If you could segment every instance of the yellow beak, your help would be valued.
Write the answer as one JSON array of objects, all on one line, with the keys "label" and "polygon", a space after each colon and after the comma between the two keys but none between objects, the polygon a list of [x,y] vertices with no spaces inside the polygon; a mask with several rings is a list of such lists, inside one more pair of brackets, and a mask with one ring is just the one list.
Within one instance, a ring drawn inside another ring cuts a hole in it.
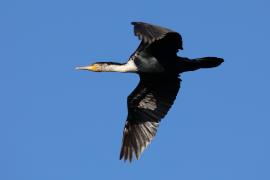
[{"label": "yellow beak", "polygon": [[77,70],[84,70],[93,71],[97,71],[97,65],[95,64],[93,65],[78,67],[74,68]]}]

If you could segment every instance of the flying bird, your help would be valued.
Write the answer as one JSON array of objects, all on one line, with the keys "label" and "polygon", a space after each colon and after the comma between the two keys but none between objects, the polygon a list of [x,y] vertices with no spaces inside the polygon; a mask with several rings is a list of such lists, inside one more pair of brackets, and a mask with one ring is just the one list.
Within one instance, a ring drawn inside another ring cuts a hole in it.
[{"label": "flying bird", "polygon": [[134,33],[141,41],[138,47],[135,51],[129,58],[125,64],[113,62],[98,62],[88,66],[78,67],[76,69],[81,70],[85,70],[97,72],[116,72],[135,73],[139,75],[140,79],[139,84],[127,98],[128,113],[123,133],[122,144],[120,154],[120,160],[122,159],[131,161],[134,156],[139,159],[140,155],[153,139],[156,134],[160,121],[166,115],[173,104],[179,90],[181,81],[180,77],[180,73],[197,70],[201,68],[211,68],[219,66],[223,62],[223,58],[211,57],[207,57],[192,59],[177,56],[177,52],[184,49],[183,48],[182,38],[180,34],[170,29],[142,22],[133,22],[130,24],[134,25]]}]

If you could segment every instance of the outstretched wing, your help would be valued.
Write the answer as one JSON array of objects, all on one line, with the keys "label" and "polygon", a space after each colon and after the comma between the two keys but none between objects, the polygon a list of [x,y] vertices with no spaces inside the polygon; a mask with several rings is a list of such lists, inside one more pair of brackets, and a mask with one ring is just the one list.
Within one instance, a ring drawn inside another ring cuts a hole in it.
[{"label": "outstretched wing", "polygon": [[163,75],[140,75],[140,81],[138,85],[134,90],[128,97],[127,101],[128,105],[128,115],[127,120],[125,124],[123,135],[122,144],[120,155],[120,159],[122,159],[131,161],[134,154],[138,160],[141,154],[155,136],[160,120],[166,115],[173,103],[176,97],[180,87],[180,80],[177,75],[161,74]]},{"label": "outstretched wing", "polygon": [[142,39],[142,43],[147,44],[151,44],[156,41],[160,40],[164,38],[169,38],[170,40],[171,45],[172,45],[179,49],[183,49],[182,44],[182,38],[180,34],[167,28],[162,27],[155,25],[150,24],[141,22],[133,22],[130,24],[134,25],[134,33],[141,41]]},{"label": "outstretched wing", "polygon": [[[165,68],[170,65],[171,61],[176,59],[178,50],[183,49],[182,44],[182,39],[180,34],[176,32],[169,29],[154,25],[141,22],[131,22],[134,26],[134,31],[135,35],[139,37],[140,40],[141,38],[141,42],[140,44],[133,54],[130,56],[129,60],[131,60],[135,62],[135,64],[139,64],[142,62],[140,61],[146,62],[152,58],[155,58],[163,68]],[[147,54],[148,58],[149,59],[145,59],[144,55],[141,54]]]}]

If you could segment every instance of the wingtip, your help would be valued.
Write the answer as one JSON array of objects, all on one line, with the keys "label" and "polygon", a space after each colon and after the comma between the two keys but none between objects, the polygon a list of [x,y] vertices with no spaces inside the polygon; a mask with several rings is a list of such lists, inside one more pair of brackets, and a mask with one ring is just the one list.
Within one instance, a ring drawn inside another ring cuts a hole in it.
[{"label": "wingtip", "polygon": [[224,62],[224,59],[223,58],[219,58],[222,63]]},{"label": "wingtip", "polygon": [[218,65],[217,66],[222,64],[224,61],[224,59],[222,58],[217,58],[217,63]]},{"label": "wingtip", "polygon": [[128,157],[124,157],[123,155],[120,155],[119,159],[120,161],[123,160],[124,162],[128,162],[131,163],[132,162],[132,158]]}]

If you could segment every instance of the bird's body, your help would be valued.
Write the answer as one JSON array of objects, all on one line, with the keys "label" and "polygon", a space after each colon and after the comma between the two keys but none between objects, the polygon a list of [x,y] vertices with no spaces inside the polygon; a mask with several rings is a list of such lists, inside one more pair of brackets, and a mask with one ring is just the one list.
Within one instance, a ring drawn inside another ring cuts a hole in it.
[{"label": "bird's body", "polygon": [[128,115],[123,134],[122,147],[121,146],[120,159],[129,160],[131,161],[134,153],[137,159],[138,158],[151,141],[155,135],[160,121],[167,113],[172,105],[176,97],[180,87],[180,81],[179,74],[188,71],[193,71],[202,68],[211,68],[220,65],[223,61],[223,59],[214,57],[208,57],[190,60],[190,59],[176,56],[179,49],[183,49],[182,42],[182,38],[180,34],[169,29],[141,22],[133,22],[135,35],[141,39],[141,43],[134,53],[130,57],[127,63],[123,64],[111,62],[104,62],[94,63],[93,65],[77,68],[80,69],[98,72],[127,72],[140,74],[140,82],[127,99],[128,109]]}]

